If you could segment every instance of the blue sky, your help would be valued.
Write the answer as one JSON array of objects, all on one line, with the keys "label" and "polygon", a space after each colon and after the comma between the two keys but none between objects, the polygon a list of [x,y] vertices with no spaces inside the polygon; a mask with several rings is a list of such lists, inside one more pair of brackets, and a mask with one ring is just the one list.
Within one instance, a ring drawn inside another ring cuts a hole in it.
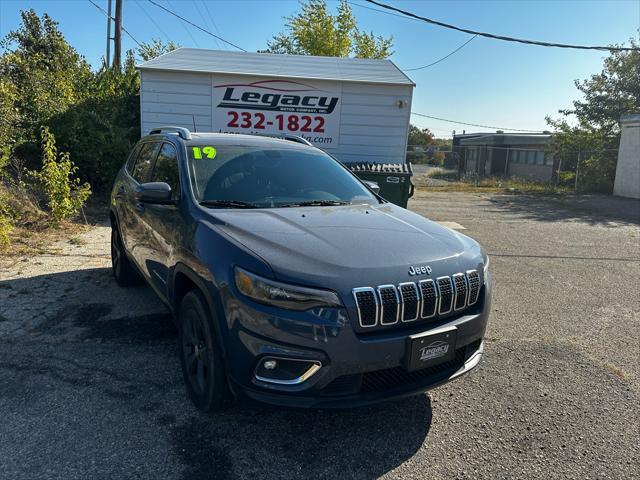
[{"label": "blue sky", "polygon": [[[429,115],[474,123],[524,129],[546,129],[545,115],[553,115],[579,96],[572,81],[600,71],[605,53],[521,45],[478,37],[453,56],[433,67],[408,73],[416,84],[412,110]],[[468,28],[505,35],[555,42],[600,45],[625,42],[631,37],[638,38],[640,26],[640,0],[576,1],[387,1],[392,4],[421,15]],[[206,1],[214,26],[202,0],[156,0],[170,9],[252,52],[265,47],[268,39],[283,28],[283,18],[298,10],[297,1]],[[427,64],[445,55],[467,40],[469,35],[362,8],[363,0],[353,0],[352,7],[361,28],[394,38],[394,53],[391,59],[401,68],[411,68]],[[60,23],[60,28],[69,42],[94,66],[98,66],[105,51],[106,18],[86,0],[13,1],[0,0],[0,36],[18,26],[20,9],[32,7],[39,13],[47,12]],[[170,39],[184,46],[217,49],[226,48],[207,35],[181,22],[145,0],[124,0],[123,24],[138,41],[148,41],[153,38]],[[413,124],[429,128],[438,136],[450,136],[452,129],[474,131],[478,128],[413,117]],[[134,42],[125,35],[124,48],[134,48]],[[106,10],[107,0],[94,0]],[[329,1],[330,7],[335,8],[337,2]]]}]

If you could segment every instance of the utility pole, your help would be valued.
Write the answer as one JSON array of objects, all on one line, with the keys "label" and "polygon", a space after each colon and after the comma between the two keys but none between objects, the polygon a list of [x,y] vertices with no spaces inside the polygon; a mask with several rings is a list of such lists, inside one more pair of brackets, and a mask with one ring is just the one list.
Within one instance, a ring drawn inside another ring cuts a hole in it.
[{"label": "utility pole", "polygon": [[113,66],[116,70],[120,71],[121,63],[121,50],[122,28],[122,14],[123,0],[116,0],[115,13],[115,22],[114,45],[114,51]]},{"label": "utility pole", "polygon": [[579,174],[581,158],[581,150],[578,150],[577,164],[576,169],[575,181],[574,190],[576,193],[578,190],[578,186]]},{"label": "utility pole", "polygon": [[112,7],[112,0],[108,0],[107,11],[107,32],[106,55],[105,64],[107,68],[110,64],[110,46],[112,38],[111,37],[111,29]]}]

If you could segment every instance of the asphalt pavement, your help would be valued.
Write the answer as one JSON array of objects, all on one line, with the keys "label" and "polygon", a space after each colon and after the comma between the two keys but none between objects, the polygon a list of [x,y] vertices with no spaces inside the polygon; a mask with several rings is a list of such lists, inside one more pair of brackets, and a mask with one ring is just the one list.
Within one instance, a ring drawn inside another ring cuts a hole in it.
[{"label": "asphalt pavement", "polygon": [[115,285],[109,272],[108,227],[96,226],[75,240],[54,245],[49,253],[14,259],[0,265],[0,479],[147,478],[151,479],[258,478],[460,478],[631,479],[640,476],[640,202],[603,196],[557,197],[455,193],[426,193],[418,191],[409,208],[438,221],[445,222],[481,242],[489,253],[495,286],[484,360],[473,373],[424,395],[373,407],[350,410],[283,410],[242,403],[214,416],[200,413],[191,406],[183,387],[176,346],[176,332],[165,309],[146,286],[123,290]]}]

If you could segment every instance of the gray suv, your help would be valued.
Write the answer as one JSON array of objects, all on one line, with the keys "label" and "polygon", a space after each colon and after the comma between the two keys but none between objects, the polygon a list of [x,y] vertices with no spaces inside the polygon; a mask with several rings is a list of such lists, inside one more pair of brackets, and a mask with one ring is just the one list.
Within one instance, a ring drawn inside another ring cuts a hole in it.
[{"label": "gray suv", "polygon": [[279,139],[245,135],[188,132],[185,128],[165,127],[153,131],[136,145],[116,179],[111,198],[112,252],[113,273],[119,285],[127,286],[144,279],[171,310],[179,330],[179,350],[187,392],[196,407],[207,412],[222,407],[231,397],[241,395],[272,404],[308,407],[339,407],[361,405],[416,394],[461,376],[479,364],[490,307],[491,281],[486,254],[476,241],[382,199],[370,185],[359,180],[337,160],[299,139]]}]

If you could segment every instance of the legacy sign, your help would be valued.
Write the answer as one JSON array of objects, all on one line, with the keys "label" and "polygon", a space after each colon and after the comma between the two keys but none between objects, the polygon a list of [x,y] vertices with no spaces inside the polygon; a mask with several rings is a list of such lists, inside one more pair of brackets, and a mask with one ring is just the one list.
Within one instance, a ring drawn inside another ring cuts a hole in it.
[{"label": "legacy sign", "polygon": [[298,135],[323,148],[338,147],[341,98],[340,86],[335,82],[324,81],[311,83],[305,80],[266,79],[221,75],[215,75],[213,85],[213,131],[242,133],[293,134]]}]

